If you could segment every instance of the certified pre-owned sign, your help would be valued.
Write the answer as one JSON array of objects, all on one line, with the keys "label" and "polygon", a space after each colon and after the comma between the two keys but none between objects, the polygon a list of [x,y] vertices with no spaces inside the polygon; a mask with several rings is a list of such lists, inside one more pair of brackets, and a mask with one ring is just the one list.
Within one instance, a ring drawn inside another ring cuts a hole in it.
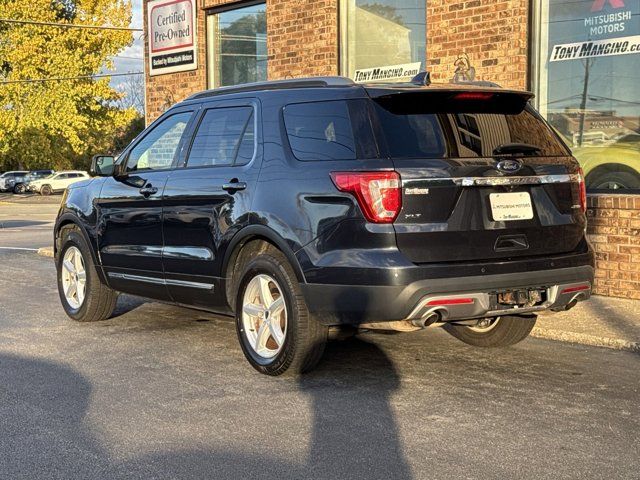
[{"label": "certified pre-owned sign", "polygon": [[182,71],[193,70],[197,68],[196,0],[151,0],[148,4],[149,72],[150,76]]}]

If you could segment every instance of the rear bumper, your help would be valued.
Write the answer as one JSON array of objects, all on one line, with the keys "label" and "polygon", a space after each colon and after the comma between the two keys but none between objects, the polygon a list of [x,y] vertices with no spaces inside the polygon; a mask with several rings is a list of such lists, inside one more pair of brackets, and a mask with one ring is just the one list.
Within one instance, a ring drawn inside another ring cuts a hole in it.
[{"label": "rear bumper", "polygon": [[[449,278],[423,279],[404,286],[314,284],[300,284],[310,311],[321,322],[327,325],[354,324],[419,318],[438,310],[444,320],[468,319],[549,310],[561,310],[574,300],[579,301],[589,298],[595,270],[591,264],[579,266],[533,271]],[[511,289],[526,289],[531,288],[546,291],[545,301],[533,307],[523,308],[496,309],[492,299],[497,291]],[[438,301],[451,296],[475,300],[465,304],[444,306]]]}]

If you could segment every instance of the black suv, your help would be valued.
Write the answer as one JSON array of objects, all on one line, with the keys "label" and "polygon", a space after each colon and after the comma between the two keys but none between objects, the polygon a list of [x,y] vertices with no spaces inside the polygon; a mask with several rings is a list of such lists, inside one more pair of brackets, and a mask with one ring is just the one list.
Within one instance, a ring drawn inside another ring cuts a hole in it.
[{"label": "black suv", "polygon": [[54,231],[60,300],[71,319],[90,322],[110,317],[119,291],[234,316],[239,339],[247,360],[260,372],[272,375],[309,370],[320,360],[329,331],[337,327],[410,331],[438,325],[466,343],[487,347],[512,345],[524,339],[534,326],[536,312],[565,310],[590,296],[595,261],[585,235],[585,190],[581,172],[569,149],[528,103],[532,94],[480,85],[356,84],[347,79],[334,77],[267,82],[202,92],[171,108],[137,137],[118,158],[95,156],[91,173],[103,176],[71,185],[65,194]]}]

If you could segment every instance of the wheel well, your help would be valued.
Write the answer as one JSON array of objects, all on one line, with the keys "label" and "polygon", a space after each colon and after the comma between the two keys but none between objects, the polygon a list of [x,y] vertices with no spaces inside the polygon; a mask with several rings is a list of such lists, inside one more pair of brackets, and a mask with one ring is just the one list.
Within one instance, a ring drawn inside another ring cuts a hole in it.
[{"label": "wheel well", "polygon": [[627,166],[623,164],[611,163],[607,163],[598,166],[591,170],[586,177],[586,182],[588,186],[597,176],[602,175],[613,172],[624,172],[632,174],[639,178],[640,178],[640,173],[632,168]]},{"label": "wheel well", "polygon": [[229,257],[224,271],[225,285],[226,283],[225,293],[229,305],[233,306],[235,285],[234,281],[235,277],[235,269],[239,266],[237,262],[242,252],[253,251],[255,250],[259,252],[264,251],[269,248],[274,248],[283,253],[291,265],[299,281],[304,281],[302,274],[292,252],[288,252],[279,246],[274,241],[267,237],[259,234],[254,234],[246,236],[234,246],[232,252]]},{"label": "wheel well", "polygon": [[71,220],[64,220],[57,226],[54,232],[54,256],[56,256],[61,247],[60,243],[61,239],[59,234],[65,226],[73,225],[76,229],[80,230],[77,224]]}]

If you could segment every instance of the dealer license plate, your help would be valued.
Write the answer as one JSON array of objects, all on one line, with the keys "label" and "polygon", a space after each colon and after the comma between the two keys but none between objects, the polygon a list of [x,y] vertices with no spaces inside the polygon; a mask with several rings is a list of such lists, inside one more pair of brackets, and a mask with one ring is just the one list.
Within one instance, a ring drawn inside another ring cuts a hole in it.
[{"label": "dealer license plate", "polygon": [[514,193],[500,193],[490,194],[490,202],[494,221],[505,221],[528,220],[533,218],[533,211],[530,194],[527,192],[516,192]]}]

